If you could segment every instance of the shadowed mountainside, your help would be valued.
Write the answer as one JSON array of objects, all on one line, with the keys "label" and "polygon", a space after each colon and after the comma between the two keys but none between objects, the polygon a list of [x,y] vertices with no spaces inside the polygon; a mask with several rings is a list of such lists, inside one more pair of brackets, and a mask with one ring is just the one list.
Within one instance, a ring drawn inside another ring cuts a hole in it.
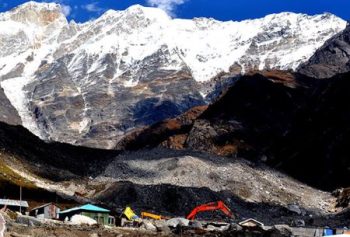
[{"label": "shadowed mountainside", "polygon": [[[350,144],[350,129],[348,129],[348,122],[350,118],[350,111],[347,103],[350,99],[348,91],[350,87],[350,73],[339,75],[327,80],[317,80],[300,75],[286,72],[269,71],[242,77],[230,88],[224,96],[212,105],[190,124],[186,124],[180,133],[168,136],[157,144],[169,147],[174,147],[179,149],[186,148],[209,152],[221,155],[243,157],[258,162],[265,162],[273,167],[283,170],[299,179],[322,189],[333,189],[338,187],[350,185],[348,177],[350,162],[348,158],[348,148]],[[139,137],[144,137],[157,131],[163,131],[165,127],[169,127],[169,123],[160,123],[154,126],[153,132],[147,131]],[[135,141],[131,142],[127,148],[140,148],[137,135]],[[160,133],[157,137],[161,137],[165,134]]]},{"label": "shadowed mountainside", "polygon": [[[319,81],[296,75],[294,85],[285,85],[285,81],[277,80],[268,75],[264,76],[260,74],[244,77],[233,86],[221,100],[209,107],[207,111],[203,113],[195,124],[187,140],[188,146],[196,149],[205,147],[205,141],[210,142],[206,147],[210,149],[211,144],[223,146],[232,143],[236,148],[238,155],[253,160],[259,160],[264,161],[276,168],[282,169],[300,179],[321,188],[331,189],[343,185],[350,185],[348,178],[349,174],[350,161],[348,157],[348,150],[350,138],[350,131],[347,126],[350,118],[350,111],[346,102],[350,99],[348,91],[350,87],[349,73],[326,80]],[[208,128],[199,123],[208,124],[209,129],[214,127],[215,133],[210,133],[210,137],[201,140],[199,129]]]},{"label": "shadowed mountainside", "polygon": [[[53,142],[54,143],[48,143],[44,142],[24,128],[20,126],[14,126],[3,123],[0,122],[0,148],[2,156],[10,157],[14,157],[22,160],[24,164],[27,163],[38,166],[36,170],[37,174],[55,180],[68,179],[73,175],[77,175],[81,176],[85,175],[89,175],[89,167],[93,166],[97,169],[106,162],[107,162],[109,157],[113,157],[119,153],[118,151],[101,150],[88,148]],[[50,172],[43,173],[44,169],[40,169],[40,166],[46,166],[62,170],[67,172],[65,175],[59,175],[58,173]],[[71,176],[67,176],[68,172]]]}]

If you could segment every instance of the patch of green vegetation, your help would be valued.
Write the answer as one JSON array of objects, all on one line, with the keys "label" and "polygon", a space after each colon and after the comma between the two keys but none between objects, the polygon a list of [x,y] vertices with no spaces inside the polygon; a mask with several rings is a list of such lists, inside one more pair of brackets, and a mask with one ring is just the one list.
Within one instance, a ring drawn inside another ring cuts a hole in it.
[{"label": "patch of green vegetation", "polygon": [[22,187],[23,200],[28,201],[29,205],[29,209],[50,202],[54,202],[58,204],[62,208],[77,206],[77,202],[73,200],[66,200],[65,198],[58,196],[55,192],[51,192],[42,188],[36,186],[34,182],[28,180],[12,170],[7,162],[10,160],[16,160],[14,157],[8,154],[0,153],[0,198],[19,199],[19,187]]},{"label": "patch of green vegetation", "polygon": [[4,157],[0,156],[0,189],[2,185],[2,184],[7,183],[14,184],[12,185],[22,186],[23,188],[30,189],[38,189],[34,183],[22,177],[11,169],[3,160],[4,160]]}]

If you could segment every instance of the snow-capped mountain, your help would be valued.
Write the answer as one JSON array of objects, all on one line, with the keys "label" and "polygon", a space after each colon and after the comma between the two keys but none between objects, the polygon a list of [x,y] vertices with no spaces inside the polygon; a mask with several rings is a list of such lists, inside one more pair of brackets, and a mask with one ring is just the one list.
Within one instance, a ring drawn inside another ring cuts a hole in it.
[{"label": "snow-capped mountain", "polygon": [[58,4],[29,2],[7,12],[0,14],[0,98],[5,98],[1,103],[1,120],[13,124],[21,124],[43,139],[101,148],[113,148],[124,135],[136,129],[177,115],[194,106],[208,103],[206,96],[212,91],[205,86],[208,82],[225,74],[234,75],[258,69],[295,69],[302,63],[308,60],[325,41],[345,28],[347,23],[336,16],[329,14],[311,16],[292,13],[285,13],[270,15],[260,19],[237,22],[222,22],[212,19],[200,18],[191,20],[173,19],[160,9],[143,7],[138,5],[133,6],[123,11],[108,11],[99,18],[82,24],[67,21]]}]

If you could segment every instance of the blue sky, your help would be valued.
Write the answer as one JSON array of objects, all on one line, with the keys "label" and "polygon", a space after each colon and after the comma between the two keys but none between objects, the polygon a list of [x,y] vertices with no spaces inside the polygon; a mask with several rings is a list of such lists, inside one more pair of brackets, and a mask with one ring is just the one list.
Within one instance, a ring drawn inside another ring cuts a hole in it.
[{"label": "blue sky", "polygon": [[[36,0],[38,1],[57,2],[63,4],[65,12],[68,18],[81,22],[97,17],[108,9],[122,10],[133,4],[140,4],[146,6],[153,6],[161,8],[165,10],[174,17],[184,18],[203,17],[212,17],[219,20],[238,20],[261,17],[273,13],[277,13],[285,11],[290,11],[300,13],[315,14],[329,12],[341,17],[346,20],[350,20],[350,0],[99,0],[101,1],[93,0]],[[5,11],[25,2],[25,0],[0,0],[0,11]]]}]

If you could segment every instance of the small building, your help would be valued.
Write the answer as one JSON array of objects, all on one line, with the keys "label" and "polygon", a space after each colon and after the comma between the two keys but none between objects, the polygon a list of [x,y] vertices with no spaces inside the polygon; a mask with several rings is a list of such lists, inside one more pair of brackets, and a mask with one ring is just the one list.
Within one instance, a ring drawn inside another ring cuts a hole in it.
[{"label": "small building", "polygon": [[248,228],[254,228],[263,227],[264,225],[263,223],[256,220],[252,218],[250,218],[248,219],[243,221],[239,223],[240,226]]},{"label": "small building", "polygon": [[59,212],[59,219],[62,220],[71,220],[71,218],[75,215],[81,215],[86,216],[95,220],[98,224],[107,225],[115,225],[115,218],[109,214],[111,212],[108,210],[91,204],[87,204],[85,205],[69,209]]},{"label": "small building", "polygon": [[10,210],[16,212],[22,212],[20,213],[25,214],[29,206],[27,201],[14,200],[8,199],[0,199],[0,209],[4,207],[5,207]]},{"label": "small building", "polygon": [[34,208],[30,211],[30,215],[35,217],[39,219],[58,219],[59,217],[60,208],[56,205],[53,203],[48,203]]}]

